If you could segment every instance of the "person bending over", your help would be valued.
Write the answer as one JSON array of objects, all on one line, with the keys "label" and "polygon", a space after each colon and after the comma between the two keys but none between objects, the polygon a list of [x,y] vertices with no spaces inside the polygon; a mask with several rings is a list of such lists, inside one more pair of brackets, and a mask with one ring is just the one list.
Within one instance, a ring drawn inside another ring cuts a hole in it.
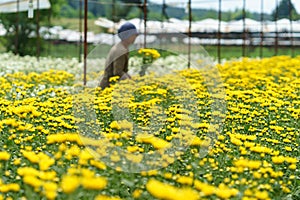
[{"label": "person bending over", "polygon": [[109,86],[110,84],[110,78],[116,76],[118,76],[120,81],[121,80],[129,79],[132,77],[126,72],[128,72],[129,48],[130,45],[134,43],[136,38],[138,34],[136,27],[131,23],[127,22],[121,26],[118,30],[118,35],[121,40],[121,41],[113,46],[110,50],[105,63],[105,68],[104,75],[101,81],[100,82],[100,87],[103,89]]}]

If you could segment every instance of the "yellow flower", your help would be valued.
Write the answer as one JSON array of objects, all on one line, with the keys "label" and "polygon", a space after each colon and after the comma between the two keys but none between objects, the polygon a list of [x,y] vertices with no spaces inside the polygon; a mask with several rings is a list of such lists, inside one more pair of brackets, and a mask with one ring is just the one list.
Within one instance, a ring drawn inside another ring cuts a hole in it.
[{"label": "yellow flower", "polygon": [[43,158],[45,159],[41,159],[39,163],[40,170],[48,170],[50,166],[52,166],[55,162],[55,160],[51,158],[50,159],[48,158]]},{"label": "yellow flower", "polygon": [[155,49],[152,49],[142,48],[138,50],[138,53],[143,55],[143,63],[145,64],[150,63],[154,62],[152,61],[160,57],[160,53]]},{"label": "yellow flower", "polygon": [[148,176],[153,176],[158,174],[158,171],[156,170],[149,170],[147,173]]},{"label": "yellow flower", "polygon": [[107,180],[105,178],[101,177],[82,177],[81,184],[84,188],[89,189],[96,190],[100,190],[105,188],[107,184]]},{"label": "yellow flower", "polygon": [[234,161],[234,165],[237,167],[240,167],[254,169],[259,169],[262,164],[261,161],[250,160],[241,158],[242,159],[240,159],[236,161]]},{"label": "yellow flower", "polygon": [[216,189],[214,186],[204,183],[200,182],[199,180],[195,180],[194,183],[194,187],[198,190],[202,192],[205,196],[207,196],[211,195],[215,193]]},{"label": "yellow flower", "polygon": [[255,193],[255,197],[258,199],[263,199],[261,200],[269,199],[269,196],[267,191],[256,191]]},{"label": "yellow flower", "polygon": [[50,199],[55,199],[57,196],[57,192],[55,191],[46,191],[45,194],[46,198],[52,200]]},{"label": "yellow flower", "polygon": [[298,162],[297,158],[289,157],[285,157],[286,162],[295,164],[296,163]]},{"label": "yellow flower", "polygon": [[94,166],[99,169],[104,170],[106,169],[106,166],[103,162],[92,160],[91,159],[90,163],[93,167]]},{"label": "yellow flower", "polygon": [[16,158],[13,162],[14,165],[20,165],[21,163],[21,159],[20,158]]},{"label": "yellow flower", "polygon": [[171,173],[165,173],[164,176],[166,179],[171,179],[173,176],[173,174]]},{"label": "yellow flower", "polygon": [[283,163],[285,160],[286,159],[282,156],[273,156],[272,159],[273,163],[278,164]]},{"label": "yellow flower", "polygon": [[54,180],[56,177],[56,172],[54,171],[45,171],[47,172],[43,171],[39,171],[37,176],[41,179],[44,180]]},{"label": "yellow flower", "polygon": [[296,170],[294,169],[298,169],[297,168],[296,164],[291,164],[289,167],[289,169]]},{"label": "yellow flower", "polygon": [[171,146],[172,145],[168,142],[162,139],[161,139],[149,134],[140,134],[136,136],[136,141],[146,143],[153,145],[154,148],[159,149],[167,148]]},{"label": "yellow flower", "polygon": [[71,175],[67,175],[63,177],[61,183],[61,187],[63,192],[68,194],[74,192],[80,185],[80,178],[76,176]]},{"label": "yellow flower", "polygon": [[1,184],[0,187],[0,192],[5,193],[10,192],[8,191],[18,192],[20,190],[20,186],[19,185],[15,183],[10,183],[12,184]]},{"label": "yellow flower", "polygon": [[122,199],[118,197],[114,197],[103,195],[97,195],[95,199],[96,200],[120,200]]},{"label": "yellow flower", "polygon": [[139,198],[141,195],[143,191],[139,189],[135,189],[137,190],[134,190],[133,195],[134,198]]},{"label": "yellow flower", "polygon": [[122,129],[121,128],[117,121],[113,121],[112,123],[111,121],[110,128],[118,130]]},{"label": "yellow flower", "polygon": [[229,199],[229,198],[237,195],[238,194],[238,190],[233,188],[229,188],[222,183],[222,184],[219,185],[218,188],[215,193],[217,196],[223,199]]},{"label": "yellow flower", "polygon": [[128,153],[127,155],[126,153],[126,158],[130,161],[134,162],[135,163],[140,163],[141,162],[143,158],[143,154],[138,154]]},{"label": "yellow flower", "polygon": [[38,188],[42,186],[43,185],[43,181],[42,181],[36,177],[31,175],[27,175],[29,176],[25,176],[23,179],[24,183],[25,183],[35,188]]},{"label": "yellow flower", "polygon": [[253,173],[253,175],[256,179],[260,179],[262,176],[262,174],[256,171]]},{"label": "yellow flower", "polygon": [[139,147],[137,146],[127,146],[127,150],[132,153],[138,151],[139,149]]},{"label": "yellow flower", "polygon": [[57,195],[57,191],[58,187],[56,183],[52,182],[47,182],[43,184],[43,189],[44,187],[46,197],[49,199],[55,199]]},{"label": "yellow flower", "polygon": [[292,149],[292,148],[288,146],[286,146],[285,149],[286,151],[290,151],[291,153]]},{"label": "yellow flower", "polygon": [[4,160],[5,161],[9,159],[10,158],[10,154],[9,153],[4,151],[5,152],[0,152],[0,160]]},{"label": "yellow flower", "polygon": [[118,81],[120,77],[118,76],[114,76],[110,78],[109,77],[109,82],[114,82]]},{"label": "yellow flower", "polygon": [[176,181],[179,183],[188,185],[192,185],[193,183],[193,178],[192,177],[184,176],[180,176]]},{"label": "yellow flower", "polygon": [[160,199],[179,200],[185,199],[194,200],[199,199],[199,195],[197,192],[190,188],[178,188],[168,184],[160,182],[154,179],[151,179],[147,182],[146,187],[146,188],[151,195],[155,197]]},{"label": "yellow flower", "polygon": [[91,170],[86,168],[82,168],[80,171],[81,175],[86,178],[90,178],[95,176],[95,172]]}]

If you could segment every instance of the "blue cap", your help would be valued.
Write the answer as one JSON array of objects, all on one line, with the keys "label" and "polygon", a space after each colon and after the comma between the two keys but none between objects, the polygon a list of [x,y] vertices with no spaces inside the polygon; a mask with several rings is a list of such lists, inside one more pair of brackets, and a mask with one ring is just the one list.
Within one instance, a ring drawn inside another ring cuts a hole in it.
[{"label": "blue cap", "polygon": [[137,29],[136,29],[135,25],[129,22],[127,22],[121,26],[118,30],[118,35],[121,40],[124,40],[128,38],[133,35],[138,35]]}]

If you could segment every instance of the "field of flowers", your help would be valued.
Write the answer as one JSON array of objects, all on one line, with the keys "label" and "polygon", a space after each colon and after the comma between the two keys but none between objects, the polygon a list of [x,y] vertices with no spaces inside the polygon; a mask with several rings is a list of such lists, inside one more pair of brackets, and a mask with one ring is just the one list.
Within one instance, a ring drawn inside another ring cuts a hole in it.
[{"label": "field of flowers", "polygon": [[[0,84],[0,130],[1,134],[0,147],[0,199],[163,199],[178,200],[209,199],[284,199],[288,200],[300,199],[300,147],[299,119],[300,115],[300,57],[279,56],[261,59],[244,59],[227,62],[217,66],[221,81],[214,83],[210,89],[210,82],[205,80],[204,74],[196,70],[181,70],[177,72],[189,85],[168,75],[158,78],[147,76],[137,78],[136,82],[124,81],[122,85],[116,84],[104,90],[97,88],[83,89],[84,93],[74,93],[76,76],[82,66],[72,60],[61,60],[49,59],[39,64],[31,58],[17,58],[10,54],[0,55],[2,61]],[[214,71],[207,71],[205,75],[216,81]]]}]

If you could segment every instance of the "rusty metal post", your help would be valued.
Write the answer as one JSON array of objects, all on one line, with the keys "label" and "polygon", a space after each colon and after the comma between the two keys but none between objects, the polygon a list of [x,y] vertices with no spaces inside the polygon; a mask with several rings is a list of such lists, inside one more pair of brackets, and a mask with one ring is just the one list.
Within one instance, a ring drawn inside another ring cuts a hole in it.
[{"label": "rusty metal post", "polygon": [[143,8],[144,16],[144,48],[147,48],[147,43],[146,45],[147,41],[146,43],[147,31],[147,0],[144,0]]},{"label": "rusty metal post", "polygon": [[221,4],[222,0],[219,0],[218,16],[218,43],[217,46],[218,44],[217,48],[218,60],[219,65],[221,62],[221,20],[222,16],[221,13],[222,15],[221,10]]},{"label": "rusty metal post", "polygon": [[242,56],[245,57],[246,53],[245,51],[246,47],[246,26],[245,22],[246,14],[245,8],[246,6],[246,2],[247,1],[243,0],[243,39],[242,52]]},{"label": "rusty metal post", "polygon": [[188,6],[189,20],[188,35],[188,69],[190,68],[191,54],[191,30],[192,16],[191,1],[191,0],[188,1]]},{"label": "rusty metal post", "polygon": [[[52,14],[51,9],[48,9],[48,13],[47,11],[48,14],[47,18],[48,26],[47,24],[48,28],[48,32],[49,30],[49,29],[51,26],[51,16]],[[51,44],[52,43],[48,42],[47,53],[47,55],[49,55],[51,51]]]},{"label": "rusty metal post", "polygon": [[[162,4],[161,17],[161,32],[163,36],[164,31],[165,33],[164,28],[164,23],[165,19],[168,19],[168,16],[166,12],[167,7],[166,2],[166,0],[162,0]],[[162,38],[164,37],[160,36],[159,39],[159,43],[160,49],[163,49],[163,45]]]},{"label": "rusty metal post", "polygon": [[[112,20],[114,24],[113,25],[113,31],[115,31],[116,25],[115,27],[116,17],[116,5],[115,7],[116,1],[114,0],[112,0],[112,9],[111,7],[112,11]],[[115,32],[113,32],[113,44],[115,44]]]},{"label": "rusty metal post", "polygon": [[264,23],[263,25],[264,21],[264,15],[263,17],[264,13],[263,15],[264,5],[264,0],[261,0],[261,12],[260,19],[261,25],[260,40],[260,56],[262,59],[263,55],[263,45],[264,33],[264,29],[263,27]]},{"label": "rusty metal post", "polygon": [[292,52],[291,53],[293,58],[295,55],[294,43],[293,28],[293,24],[292,20],[293,22],[292,12],[292,8],[291,1],[289,0],[288,3],[289,14],[290,26],[290,36],[291,50]]},{"label": "rusty metal post", "polygon": [[37,55],[36,56],[39,61],[40,53],[40,32],[39,34],[40,28],[40,21],[39,23],[40,17],[40,12],[39,7],[40,9],[39,0],[37,0],[37,13],[36,17],[37,16],[36,20],[37,28],[36,32],[37,36],[37,42],[36,40],[37,44],[36,43],[37,47],[36,51]]},{"label": "rusty metal post", "polygon": [[275,56],[278,55],[278,28],[277,24],[278,16],[278,0],[276,0],[276,7],[275,20],[274,18],[275,22]]},{"label": "rusty metal post", "polygon": [[87,64],[87,32],[88,28],[87,23],[88,7],[88,0],[84,0],[84,70],[83,68],[84,75],[83,80],[83,84],[85,87],[87,80],[86,80]]},{"label": "rusty metal post", "polygon": [[161,20],[161,27],[163,30],[164,24],[163,23],[166,16],[166,0],[162,0],[162,5]]},{"label": "rusty metal post", "polygon": [[218,49],[217,47],[218,53],[218,62],[220,65],[221,61],[221,28],[222,12],[221,13],[222,5],[222,0],[219,0],[218,16],[218,21],[219,19],[218,24]]},{"label": "rusty metal post", "polygon": [[78,46],[79,44],[79,55],[78,59],[80,63],[81,62],[82,54],[82,0],[79,0],[79,26],[80,38]]},{"label": "rusty metal post", "polygon": [[15,54],[16,54],[20,53],[18,51],[19,40],[18,42],[19,36],[19,0],[17,0],[17,5],[16,3],[17,8],[16,23],[16,28],[15,43]]}]

